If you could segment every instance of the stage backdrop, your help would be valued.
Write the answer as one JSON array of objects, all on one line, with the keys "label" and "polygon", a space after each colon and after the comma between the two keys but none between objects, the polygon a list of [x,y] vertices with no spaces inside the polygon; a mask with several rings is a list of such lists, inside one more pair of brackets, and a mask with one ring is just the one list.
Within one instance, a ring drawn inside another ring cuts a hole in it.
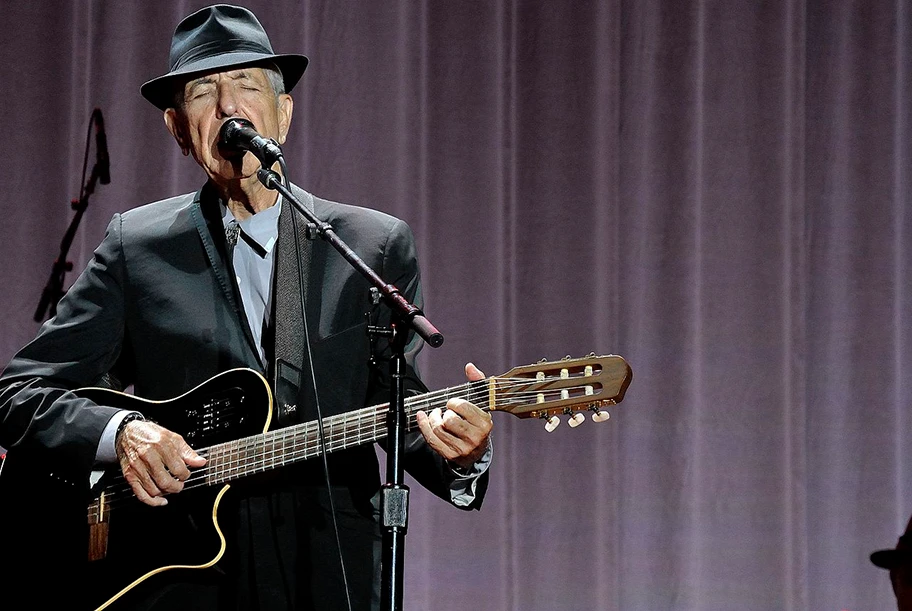
[{"label": "stage backdrop", "polygon": [[[250,0],[280,52],[304,52],[312,63],[295,93],[295,116],[287,152],[292,178],[319,196],[374,207],[407,219],[417,235],[430,315],[447,336],[443,348],[422,353],[423,372],[432,388],[460,382],[467,359],[492,374],[545,357],[617,352],[629,360],[635,375],[627,397],[607,422],[545,432],[540,421],[496,417],[491,487],[482,513],[463,514],[415,490],[407,545],[406,608],[445,610],[883,610],[893,605],[887,574],[869,563],[869,552],[893,545],[912,511],[912,290],[910,286],[912,163],[912,7],[905,0],[824,1],[574,0],[408,1]],[[103,109],[111,155],[111,184],[98,187],[70,253],[76,269],[84,267],[113,212],[199,187],[202,173],[169,139],[160,113],[139,96],[139,84],[166,71],[169,38],[177,21],[203,2],[36,0],[3,3],[4,35],[0,40],[0,80],[3,84],[0,260],[0,359],[4,362],[38,330],[31,319],[78,193],[87,123],[93,106]]]}]

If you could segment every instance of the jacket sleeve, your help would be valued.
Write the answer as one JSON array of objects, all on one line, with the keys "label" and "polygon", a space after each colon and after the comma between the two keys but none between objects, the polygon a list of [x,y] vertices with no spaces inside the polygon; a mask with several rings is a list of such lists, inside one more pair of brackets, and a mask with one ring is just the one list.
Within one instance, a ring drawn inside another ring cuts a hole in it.
[{"label": "jacket sleeve", "polygon": [[[414,431],[407,434],[405,444],[404,466],[407,472],[423,486],[436,495],[462,509],[480,509],[488,483],[487,463],[491,462],[488,454],[483,473],[467,476],[457,474],[442,457],[429,447],[420,432]],[[408,300],[420,308],[424,307],[414,238],[407,224],[398,220],[390,232],[384,252],[382,275],[385,280],[395,285]],[[390,351],[386,348],[380,352],[379,364],[374,369],[369,390],[370,400],[369,405],[389,402],[390,388],[388,370]],[[407,374],[406,391],[409,396],[427,392],[427,388],[419,378],[416,359],[424,341],[412,331],[406,347]],[[381,326],[389,323],[388,308],[381,306],[379,320]],[[385,441],[379,445],[386,449]],[[471,498],[469,504],[463,501]]]},{"label": "jacket sleeve", "polygon": [[83,474],[91,469],[100,436],[107,422],[119,410],[98,405],[77,396],[70,390],[97,384],[114,365],[120,353],[124,334],[124,266],[119,215],[115,215],[107,229],[105,237],[86,268],[59,303],[56,315],[42,326],[36,338],[17,353],[0,377],[0,444],[12,452],[39,454],[55,465],[65,465]]}]

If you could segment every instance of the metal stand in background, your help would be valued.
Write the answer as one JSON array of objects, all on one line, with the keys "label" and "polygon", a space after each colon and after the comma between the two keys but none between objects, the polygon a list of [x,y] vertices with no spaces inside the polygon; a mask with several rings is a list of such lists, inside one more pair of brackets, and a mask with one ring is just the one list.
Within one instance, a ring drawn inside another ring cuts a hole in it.
[{"label": "metal stand in background", "polygon": [[[94,124],[96,135],[96,161],[92,168],[89,178],[84,184],[79,198],[72,200],[71,207],[76,212],[61,242],[59,254],[53,264],[51,273],[33,317],[36,322],[41,322],[55,315],[57,304],[64,294],[63,286],[66,272],[72,270],[72,263],[67,260],[68,253],[82,217],[88,206],[89,197],[94,193],[96,183],[110,184],[109,163],[103,119],[100,108],[94,108],[89,125],[89,135]],[[87,135],[83,172],[84,179],[90,141]]]}]

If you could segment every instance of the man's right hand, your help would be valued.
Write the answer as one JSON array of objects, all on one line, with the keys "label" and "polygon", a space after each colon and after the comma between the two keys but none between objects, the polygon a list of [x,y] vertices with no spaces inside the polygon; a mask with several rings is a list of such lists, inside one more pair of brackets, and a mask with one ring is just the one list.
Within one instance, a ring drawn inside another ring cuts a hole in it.
[{"label": "man's right hand", "polygon": [[117,454],[124,476],[138,499],[151,506],[163,506],[167,504],[165,495],[180,492],[183,488],[184,482],[190,475],[189,467],[199,468],[206,463],[206,459],[198,455],[179,435],[151,422],[136,420],[127,423],[115,441]]}]

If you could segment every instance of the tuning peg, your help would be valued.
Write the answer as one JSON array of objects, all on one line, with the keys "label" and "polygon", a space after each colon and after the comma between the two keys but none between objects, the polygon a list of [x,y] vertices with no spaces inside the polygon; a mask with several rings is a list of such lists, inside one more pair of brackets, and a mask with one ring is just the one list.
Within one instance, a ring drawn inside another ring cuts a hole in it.
[{"label": "tuning peg", "polygon": [[540,359],[539,363],[545,363],[549,360],[545,357],[544,357]]},{"label": "tuning peg", "polygon": [[554,431],[559,425],[560,421],[559,417],[555,415],[555,416],[550,417],[547,421],[545,425],[545,430],[550,433]]},{"label": "tuning peg", "polygon": [[562,360],[567,361],[571,360],[571,355],[567,354],[569,355],[564,356]]},{"label": "tuning peg", "polygon": [[610,417],[610,413],[604,410],[598,410],[593,414],[592,419],[595,422],[602,422],[608,420]]},{"label": "tuning peg", "polygon": [[582,412],[578,412],[572,415],[568,420],[568,424],[571,428],[575,428],[581,424],[585,421],[585,416]]}]

